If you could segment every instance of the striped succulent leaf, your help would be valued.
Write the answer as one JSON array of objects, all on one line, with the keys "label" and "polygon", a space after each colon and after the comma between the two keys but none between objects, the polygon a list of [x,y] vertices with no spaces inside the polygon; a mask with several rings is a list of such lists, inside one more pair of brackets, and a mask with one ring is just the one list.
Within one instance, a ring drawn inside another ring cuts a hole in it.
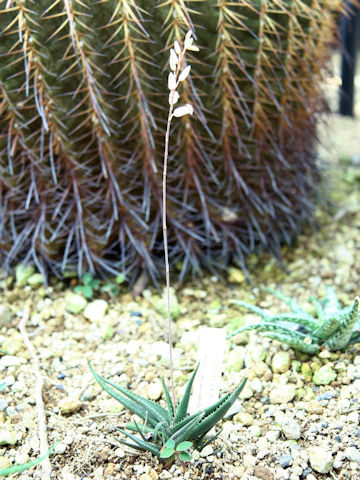
[{"label": "striped succulent leaf", "polygon": [[286,343],[295,349],[310,354],[316,354],[323,347],[333,350],[338,350],[360,341],[360,316],[359,309],[360,297],[356,296],[351,307],[341,308],[336,293],[333,288],[327,287],[325,298],[319,300],[315,298],[310,298],[317,310],[317,318],[313,317],[299,306],[292,298],[267,288],[263,290],[275,295],[291,308],[292,314],[273,315],[253,305],[240,301],[234,300],[233,303],[260,315],[264,321],[260,323],[251,324],[233,331],[228,337],[229,338],[245,331],[254,330],[262,332],[268,337]]},{"label": "striped succulent leaf", "polygon": [[172,126],[168,183],[168,225],[171,262],[181,264],[181,277],[189,270],[198,271],[203,267],[216,268],[229,261],[231,255],[243,265],[244,255],[260,247],[277,253],[282,241],[290,242],[312,210],[318,169],[314,148],[316,143],[315,120],[325,107],[320,87],[324,64],[329,54],[328,44],[332,37],[332,17],[342,0],[240,0],[236,2],[228,0],[164,1],[158,0],[0,0],[0,254],[7,268],[19,261],[33,261],[43,273],[50,269],[59,274],[71,268],[79,272],[124,272],[131,281],[144,269],[155,279],[162,268],[161,195],[161,171],[168,92],[164,73],[168,70],[168,51],[176,39],[180,43],[189,29],[193,31],[201,51],[187,57],[192,67],[191,79],[182,86],[182,100],[194,106],[194,116],[181,118]]}]

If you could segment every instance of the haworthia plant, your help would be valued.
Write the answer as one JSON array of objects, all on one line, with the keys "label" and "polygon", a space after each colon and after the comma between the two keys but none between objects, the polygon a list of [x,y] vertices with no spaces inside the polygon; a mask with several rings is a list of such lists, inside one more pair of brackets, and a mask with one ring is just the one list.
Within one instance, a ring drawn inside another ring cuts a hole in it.
[{"label": "haworthia plant", "polygon": [[188,59],[192,66],[191,82],[183,86],[182,99],[194,106],[194,116],[182,118],[173,126],[168,181],[168,225],[171,263],[180,265],[181,277],[189,270],[221,267],[233,256],[243,264],[243,255],[260,247],[277,253],[282,241],[290,242],[312,210],[318,174],[318,164],[315,153],[316,117],[325,108],[320,87],[324,63],[329,55],[328,45],[333,33],[333,11],[339,7],[341,0],[196,0],[192,1],[122,0],[0,0],[0,254],[6,268],[20,261],[33,261],[42,273],[49,268],[59,274],[73,270],[79,272],[123,272],[130,280],[144,269],[155,279],[162,268],[161,193],[161,171],[168,92],[163,73],[167,68],[169,48],[175,40],[181,42],[186,31],[193,29],[200,51]]},{"label": "haworthia plant", "polygon": [[314,303],[317,313],[317,318],[313,317],[292,298],[281,293],[270,289],[264,289],[280,298],[291,309],[292,313],[278,314],[272,314],[256,306],[240,301],[234,300],[234,304],[244,307],[262,317],[262,322],[242,327],[232,332],[228,338],[245,331],[254,330],[262,332],[268,337],[283,342],[300,351],[310,354],[315,354],[323,347],[333,350],[342,349],[360,341],[360,319],[359,308],[360,298],[356,297],[350,307],[341,308],[340,303],[333,288],[327,286],[326,296],[320,300],[314,298],[309,299]]},{"label": "haworthia plant", "polygon": [[[200,449],[215,439],[220,432],[208,438],[205,437],[213,427],[219,423],[238,397],[244,387],[246,379],[242,381],[234,391],[225,395],[218,401],[201,411],[190,415],[188,411],[191,390],[198,368],[193,373],[186,386],[183,396],[175,408],[168,389],[164,381],[162,381],[167,407],[164,407],[98,375],[90,364],[90,369],[96,380],[102,388],[141,420],[126,424],[126,429],[117,429],[132,442],[120,439],[119,442],[139,450],[148,451],[160,458],[166,458],[163,453],[169,445],[169,439],[174,451],[170,456],[184,448],[184,442],[191,442],[195,448]],[[186,443],[186,450],[191,446]],[[187,455],[182,455],[183,461]],[[129,432],[136,432],[137,436]]]}]

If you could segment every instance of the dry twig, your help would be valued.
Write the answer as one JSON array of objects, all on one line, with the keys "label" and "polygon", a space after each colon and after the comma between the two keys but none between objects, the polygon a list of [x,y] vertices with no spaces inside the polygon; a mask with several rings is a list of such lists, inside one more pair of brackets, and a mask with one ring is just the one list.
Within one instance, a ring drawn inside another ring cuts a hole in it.
[{"label": "dry twig", "polygon": [[[38,424],[38,430],[40,445],[40,456],[44,455],[48,452],[49,448],[47,437],[47,431],[45,409],[42,396],[43,384],[44,386],[43,378],[40,372],[40,367],[37,355],[26,331],[26,324],[29,317],[30,309],[28,305],[25,305],[24,311],[21,319],[18,325],[18,329],[22,335],[25,344],[29,351],[31,356],[33,369],[36,381],[35,384],[35,398],[37,410]],[[42,463],[42,480],[50,480],[52,468],[49,458],[45,458]]]}]

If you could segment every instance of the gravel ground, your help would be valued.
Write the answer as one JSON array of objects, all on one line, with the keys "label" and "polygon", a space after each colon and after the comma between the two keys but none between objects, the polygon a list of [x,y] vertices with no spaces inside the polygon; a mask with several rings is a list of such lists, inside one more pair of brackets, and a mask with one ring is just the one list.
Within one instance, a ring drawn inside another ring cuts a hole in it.
[{"label": "gravel ground", "polygon": [[[47,418],[49,443],[59,440],[51,457],[52,478],[65,480],[108,479],[214,479],[269,480],[360,479],[360,344],[342,352],[324,351],[313,357],[298,354],[286,346],[253,333],[236,337],[232,346],[228,341],[221,390],[225,392],[233,389],[244,376],[248,376],[238,413],[224,421],[219,439],[203,451],[194,453],[190,464],[175,463],[168,471],[149,454],[135,455],[116,442],[118,434],[113,427],[122,427],[128,420],[128,413],[94,383],[87,365],[88,359],[100,374],[153,399],[163,401],[159,379],[162,374],[168,380],[168,352],[165,321],[161,313],[163,306],[155,291],[148,289],[134,300],[124,286],[116,298],[95,289],[93,298],[80,313],[71,313],[75,280],[64,283],[53,280],[47,292],[34,274],[26,279],[26,271],[22,280],[10,278],[1,282],[0,298],[0,468],[29,461],[39,455],[38,424],[34,392],[35,377],[30,354],[17,327],[26,307],[30,312],[27,331],[38,356],[45,382],[44,399]],[[360,289],[360,119],[343,119],[332,113],[328,125],[319,132],[324,141],[319,154],[329,163],[327,187],[334,202],[331,207],[320,207],[316,214],[319,230],[305,232],[291,248],[284,247],[282,269],[267,255],[251,259],[254,285],[248,285],[239,269],[229,268],[228,283],[210,275],[201,282],[188,283],[175,291],[173,304],[175,320],[175,388],[180,392],[196,363],[197,331],[201,325],[227,327],[255,318],[230,302],[235,299],[254,302],[275,312],[284,311],[278,300],[258,289],[263,285],[280,289],[310,308],[308,298],[313,295],[323,296],[327,284],[335,287],[343,304],[349,305]],[[9,478],[34,479],[43,478],[40,466]],[[329,93],[334,92],[338,81],[335,76],[329,84]]]}]

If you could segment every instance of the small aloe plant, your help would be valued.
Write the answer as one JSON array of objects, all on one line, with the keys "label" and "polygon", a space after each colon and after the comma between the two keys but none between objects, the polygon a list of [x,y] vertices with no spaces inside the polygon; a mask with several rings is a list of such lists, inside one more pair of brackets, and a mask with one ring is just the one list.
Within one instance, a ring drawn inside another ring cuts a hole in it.
[{"label": "small aloe plant", "polygon": [[234,299],[233,303],[246,308],[262,317],[263,321],[258,323],[242,327],[231,333],[228,338],[249,330],[264,332],[265,336],[284,342],[297,350],[310,354],[315,354],[323,347],[333,350],[338,350],[360,341],[359,303],[360,298],[356,296],[351,307],[342,308],[335,292],[332,287],[327,287],[325,298],[319,300],[313,297],[309,299],[314,303],[318,317],[315,318],[302,308],[294,299],[279,292],[267,288],[263,289],[278,297],[291,309],[292,313],[274,315],[254,305]]},{"label": "small aloe plant", "polygon": [[[117,429],[132,441],[119,440],[119,442],[136,449],[150,452],[169,465],[176,457],[184,461],[189,461],[191,457],[187,451],[193,446],[197,449],[201,449],[214,440],[220,432],[207,438],[208,433],[224,416],[238,397],[244,387],[246,379],[242,381],[234,391],[225,395],[219,400],[205,409],[193,414],[188,413],[189,402],[193,383],[198,369],[198,365],[193,373],[186,386],[184,394],[180,401],[176,402],[173,377],[172,345],[170,305],[170,275],[168,253],[167,231],[166,186],[171,120],[175,117],[179,118],[193,113],[193,106],[187,104],[174,108],[180,97],[177,90],[181,83],[185,81],[190,72],[191,66],[183,66],[187,50],[198,51],[198,47],[193,44],[192,32],[188,30],[182,48],[177,40],[171,49],[169,62],[171,70],[168,77],[169,100],[169,108],[165,140],[163,176],[163,227],[167,300],[167,312],[171,389],[171,395],[163,379],[162,382],[167,405],[167,409],[157,403],[136,394],[98,375],[89,363],[91,370],[96,380],[104,390],[142,420],[141,424],[135,420],[125,426],[127,430]],[[139,436],[128,432],[136,432]]]},{"label": "small aloe plant", "polygon": [[[244,387],[246,379],[242,381],[234,391],[225,395],[215,403],[202,411],[189,415],[188,409],[192,386],[199,366],[194,371],[186,386],[184,394],[175,408],[168,389],[163,379],[162,381],[167,407],[166,408],[125,388],[99,376],[90,364],[89,365],[95,379],[103,389],[130,411],[141,419],[141,423],[134,421],[126,425],[127,430],[117,429],[132,441],[119,440],[119,442],[133,448],[143,451],[149,451],[160,459],[167,459],[167,464],[177,456],[183,461],[188,461],[191,457],[187,450],[192,446],[200,450],[213,441],[218,435],[220,431],[209,438],[205,438],[208,433],[224,416],[238,397]],[[128,432],[136,432],[139,436]]]}]

